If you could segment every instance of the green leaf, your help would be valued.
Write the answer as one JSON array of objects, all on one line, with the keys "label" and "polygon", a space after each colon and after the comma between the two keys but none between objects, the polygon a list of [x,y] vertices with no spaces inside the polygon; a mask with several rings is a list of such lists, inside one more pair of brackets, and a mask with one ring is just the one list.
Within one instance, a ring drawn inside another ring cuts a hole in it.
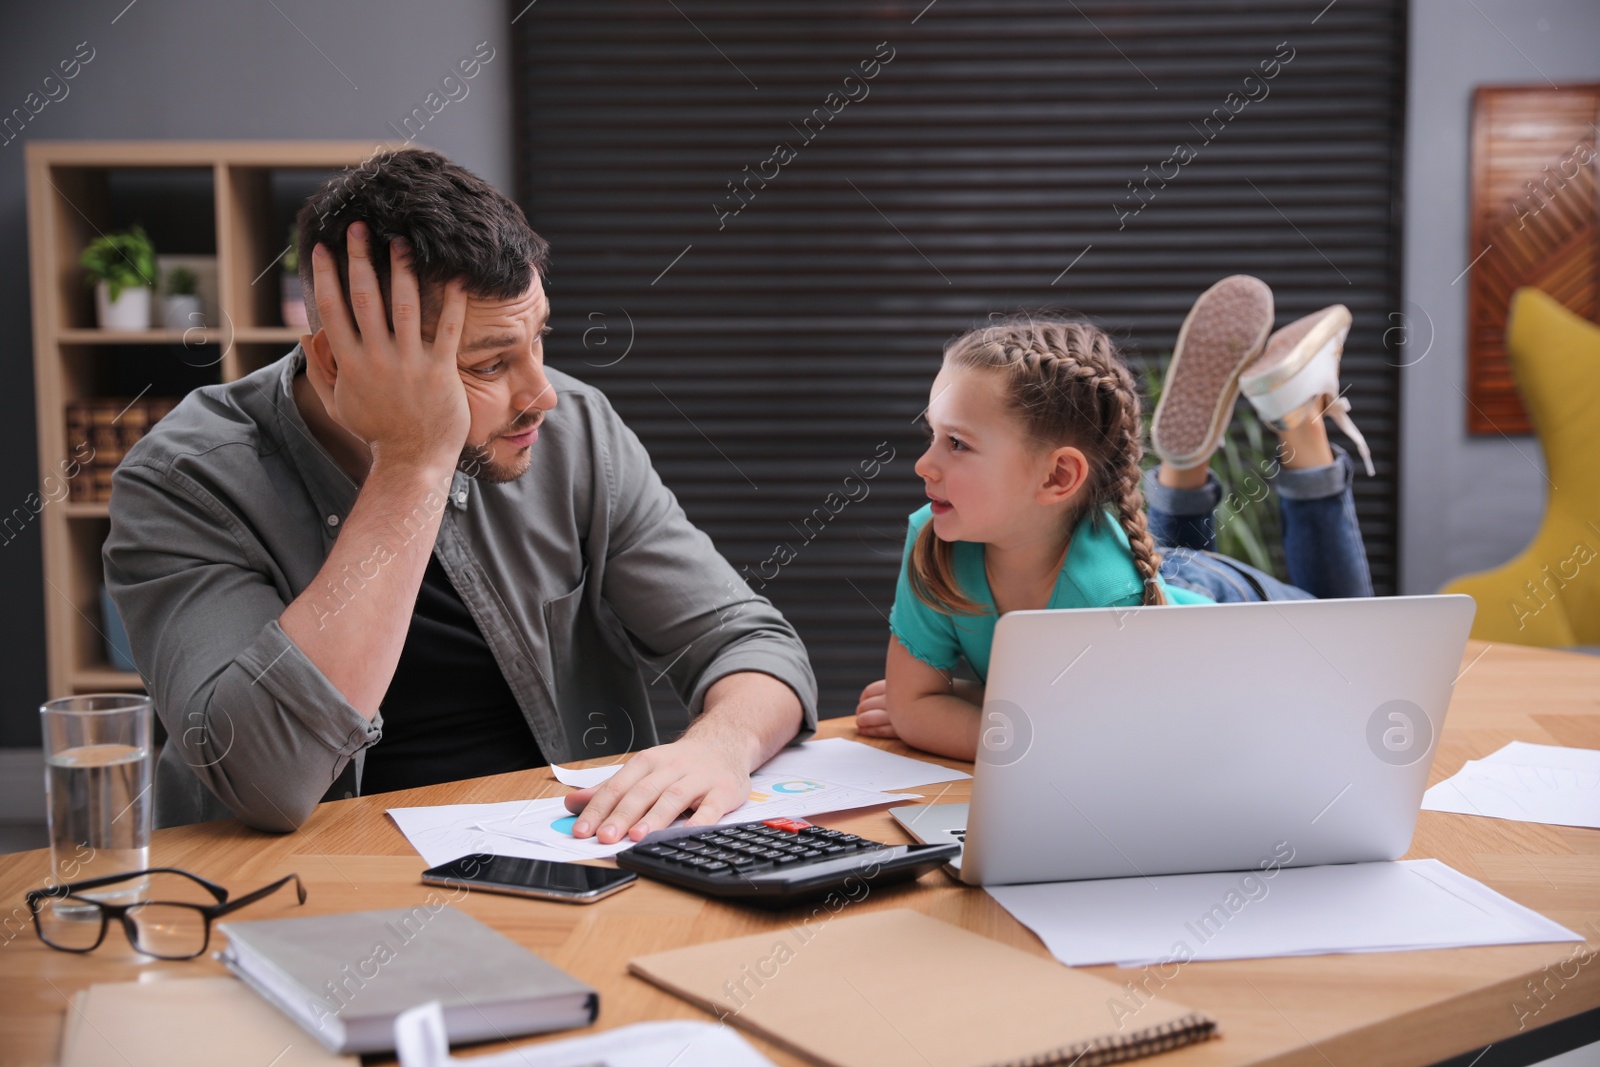
[{"label": "green leaf", "polygon": [[79,262],[86,272],[86,282],[91,288],[102,281],[107,283],[109,296],[114,301],[119,298],[123,289],[143,286],[155,288],[157,272],[154,248],[142,227],[136,224],[125,232],[100,235],[87,246],[80,256]]},{"label": "green leaf", "polygon": [[167,272],[165,279],[166,292],[168,296],[189,296],[196,295],[198,291],[198,279],[194,271],[184,266],[176,266]]}]

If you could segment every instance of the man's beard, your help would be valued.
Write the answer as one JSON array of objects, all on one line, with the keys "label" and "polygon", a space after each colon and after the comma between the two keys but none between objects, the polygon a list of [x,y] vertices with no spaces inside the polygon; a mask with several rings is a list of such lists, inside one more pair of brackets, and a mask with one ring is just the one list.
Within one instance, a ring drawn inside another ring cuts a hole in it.
[{"label": "man's beard", "polygon": [[530,464],[530,456],[522,455],[513,461],[514,466],[492,460],[492,443],[503,436],[518,434],[543,423],[542,415],[537,415],[532,418],[519,418],[491,435],[483,445],[465,444],[458,460],[458,470],[479,481],[492,484],[514,481],[526,472]]}]

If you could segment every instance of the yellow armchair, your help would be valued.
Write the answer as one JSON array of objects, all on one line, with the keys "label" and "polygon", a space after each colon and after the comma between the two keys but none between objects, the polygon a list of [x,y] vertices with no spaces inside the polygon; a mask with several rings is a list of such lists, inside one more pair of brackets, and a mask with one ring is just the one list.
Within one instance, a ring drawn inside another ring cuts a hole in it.
[{"label": "yellow armchair", "polygon": [[1521,288],[1512,295],[1507,330],[1507,348],[1515,378],[1543,450],[1550,484],[1546,512],[1535,538],[1521,554],[1499,568],[1462,577],[1448,584],[1442,592],[1470,594],[1479,605],[1471,636],[1482,640],[1549,647],[1600,645],[1600,328],[1576,315],[1539,289]]}]

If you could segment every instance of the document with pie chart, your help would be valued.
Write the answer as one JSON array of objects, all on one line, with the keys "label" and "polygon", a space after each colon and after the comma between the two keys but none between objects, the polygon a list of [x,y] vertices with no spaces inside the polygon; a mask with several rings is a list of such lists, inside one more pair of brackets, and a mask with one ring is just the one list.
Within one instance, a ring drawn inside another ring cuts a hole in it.
[{"label": "document with pie chart", "polygon": [[[610,857],[636,844],[629,838],[606,846],[593,838],[575,839],[570,831],[577,818],[567,811],[561,796],[524,801],[388,809],[389,815],[430,867],[473,853],[562,861]],[[919,795],[865,790],[806,776],[758,771],[751,776],[751,792],[747,802],[720,821],[725,824],[785,817],[794,818],[916,799]],[[688,820],[680,819],[674,826],[682,826]]]}]

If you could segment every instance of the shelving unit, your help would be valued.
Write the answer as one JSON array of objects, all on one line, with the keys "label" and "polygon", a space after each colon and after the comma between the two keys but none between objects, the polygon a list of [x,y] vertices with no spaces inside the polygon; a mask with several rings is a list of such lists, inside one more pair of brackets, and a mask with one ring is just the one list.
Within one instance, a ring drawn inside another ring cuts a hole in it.
[{"label": "shelving unit", "polygon": [[[33,142],[26,145],[26,159],[40,484],[59,478],[71,451],[66,428],[66,405],[77,398],[137,393],[138,383],[125,385],[131,362],[168,371],[178,393],[199,385],[234,380],[281,357],[298,342],[300,330],[281,325],[276,259],[282,251],[294,206],[287,192],[359,163],[384,146],[361,142]],[[140,219],[120,221],[115,178],[131,173],[159,182],[165,173],[183,190],[210,182],[210,204],[196,201],[195,211],[214,213],[218,324],[195,330],[104,331],[96,328],[92,294],[77,263],[81,250],[98,234]],[[50,695],[141,689],[139,675],[110,667],[105,652],[98,592],[103,581],[100,551],[109,530],[108,504],[54,500],[39,492],[45,588],[45,625]],[[215,346],[217,359],[192,360],[198,346]],[[164,368],[163,345],[173,359]]]}]

